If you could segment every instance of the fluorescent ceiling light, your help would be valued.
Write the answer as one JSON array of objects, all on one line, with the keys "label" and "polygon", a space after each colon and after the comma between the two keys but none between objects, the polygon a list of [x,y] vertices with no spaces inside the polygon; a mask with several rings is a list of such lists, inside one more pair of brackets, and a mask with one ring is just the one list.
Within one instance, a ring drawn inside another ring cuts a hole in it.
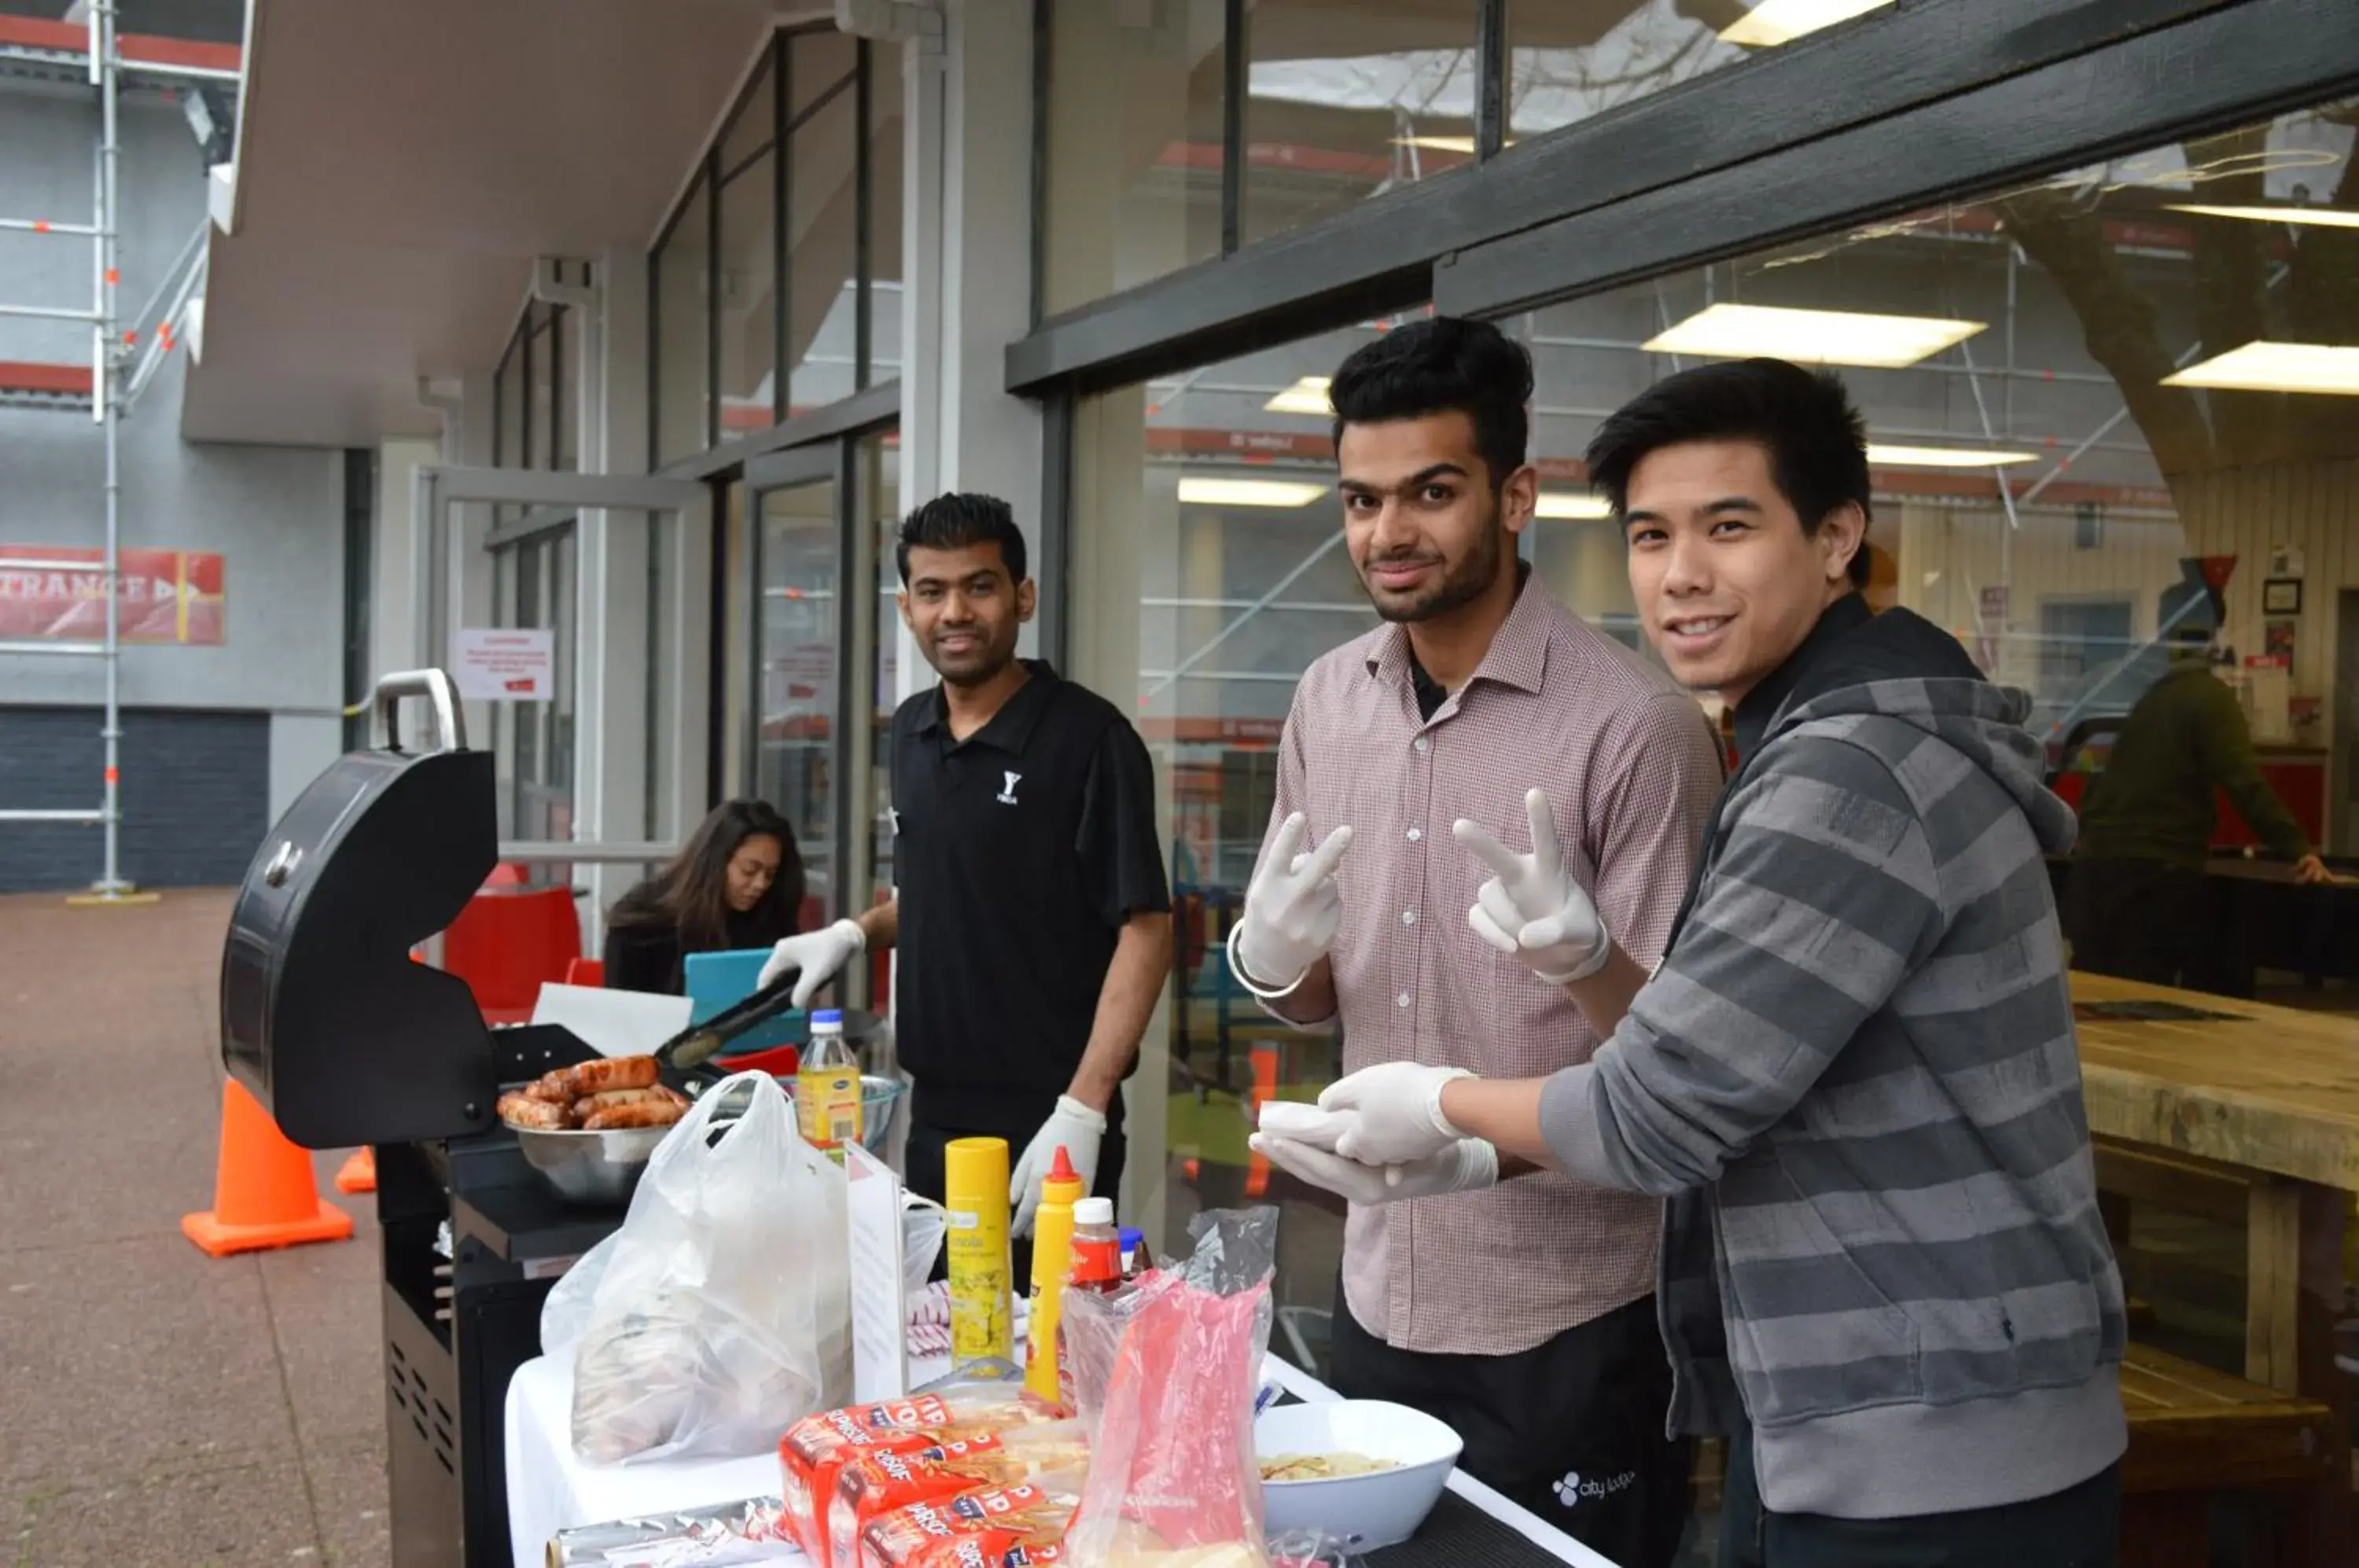
[{"label": "fluorescent ceiling light", "polygon": [[[1391,145],[1416,147],[1426,150],[1473,156],[1477,150],[1475,138],[1470,136],[1430,135],[1411,135],[1391,137]],[[1502,148],[1516,145],[1516,138],[1508,136],[1502,140]]]},{"label": "fluorescent ceiling light", "polygon": [[1271,397],[1264,406],[1266,411],[1322,416],[1332,415],[1332,410],[1329,396],[1331,377],[1306,376]]},{"label": "fluorescent ceiling light", "polygon": [[2359,347],[2256,341],[2197,364],[2164,379],[2165,385],[2221,389],[2359,396]]},{"label": "fluorescent ceiling light", "polygon": [[1771,356],[1806,364],[1829,364],[1892,368],[1908,366],[1984,331],[1987,323],[1961,320],[1745,305],[1723,302],[1712,305],[1642,344],[1647,352],[1722,357]]},{"label": "fluorescent ceiling light", "polygon": [[1591,520],[1609,517],[1612,514],[1610,504],[1604,498],[1586,494],[1544,490],[1539,493],[1534,514],[1542,518]]},{"label": "fluorescent ceiling light", "polygon": [[2359,228],[2359,211],[2295,205],[2230,205],[2169,204],[2168,210],[2185,213],[2259,222],[2352,228]]},{"label": "fluorescent ceiling light", "polygon": [[1750,12],[1718,35],[1723,42],[1748,48],[1777,47],[1810,33],[1843,22],[1892,4],[1894,0],[1758,0]]},{"label": "fluorescent ceiling light", "polygon": [[1291,508],[1303,506],[1329,492],[1329,486],[1321,483],[1183,475],[1178,483],[1178,498],[1182,504],[1249,507]]},{"label": "fluorescent ceiling light", "polygon": [[2006,465],[2038,461],[2038,453],[2028,452],[1916,446],[1870,442],[1865,451],[1868,461],[1873,464],[1901,467],[1931,468],[1969,468]]}]

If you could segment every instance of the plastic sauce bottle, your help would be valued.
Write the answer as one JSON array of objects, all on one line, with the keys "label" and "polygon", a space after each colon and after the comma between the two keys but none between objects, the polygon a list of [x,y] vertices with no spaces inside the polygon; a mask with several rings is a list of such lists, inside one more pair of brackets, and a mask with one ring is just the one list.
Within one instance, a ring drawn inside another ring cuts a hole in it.
[{"label": "plastic sauce bottle", "polygon": [[1092,1196],[1075,1203],[1070,1286],[1108,1294],[1119,1286],[1123,1278],[1119,1232],[1115,1225],[1112,1199]]},{"label": "plastic sauce bottle", "polygon": [[1143,1230],[1132,1227],[1122,1227],[1119,1231],[1119,1250],[1124,1279],[1136,1279],[1151,1266]]},{"label": "plastic sauce bottle", "polygon": [[[1123,1287],[1119,1237],[1112,1199],[1101,1197],[1082,1198],[1074,1206],[1075,1227],[1071,1238],[1071,1259],[1065,1290],[1111,1295]],[[1060,1380],[1060,1401],[1067,1410],[1079,1412],[1078,1393],[1072,1361],[1060,1338],[1059,1357]]]},{"label": "plastic sauce bottle", "polygon": [[984,1138],[951,1140],[945,1148],[945,1207],[948,1216],[947,1250],[953,1366],[984,1358],[1013,1359],[1011,1269],[1009,1236],[1009,1149],[1005,1138]]},{"label": "plastic sauce bottle", "polygon": [[1060,1401],[1059,1329],[1062,1291],[1071,1261],[1071,1244],[1075,1226],[1074,1205],[1086,1194],[1086,1183],[1072,1169],[1065,1147],[1057,1148],[1051,1171],[1043,1182],[1041,1202],[1037,1213],[1031,1280],[1031,1302],[1026,1356],[1026,1388],[1036,1396],[1049,1402]]},{"label": "plastic sauce bottle", "polygon": [[841,1009],[813,1010],[810,1042],[798,1071],[796,1098],[799,1130],[806,1140],[841,1163],[842,1145],[860,1141],[863,1130],[862,1084],[858,1058],[845,1037]]}]

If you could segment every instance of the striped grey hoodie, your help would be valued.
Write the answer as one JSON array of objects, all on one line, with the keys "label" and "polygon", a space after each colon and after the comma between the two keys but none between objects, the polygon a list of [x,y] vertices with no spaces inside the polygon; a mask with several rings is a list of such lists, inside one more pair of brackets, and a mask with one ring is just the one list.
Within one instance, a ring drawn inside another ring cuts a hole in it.
[{"label": "striped grey hoodie", "polygon": [[1772,1511],[1885,1519],[1988,1507],[2049,1495],[2088,1479],[2119,1458],[2126,1443],[2116,1377],[2125,1330],[2120,1278],[2099,1217],[2060,934],[2042,852],[2071,843],[2071,812],[2040,785],[2039,751],[2021,727],[2028,700],[1983,681],[1951,637],[1905,610],[1873,617],[1845,600],[1781,673],[1788,689],[1725,796],[1698,870],[1690,909],[1658,971],[1592,1062],[1559,1073],[1545,1089],[1541,1121],[1552,1151],[1570,1175],[1668,1197],[1658,1309],[1676,1376],[1672,1432],[1735,1432],[1749,1419],[1763,1501]]}]

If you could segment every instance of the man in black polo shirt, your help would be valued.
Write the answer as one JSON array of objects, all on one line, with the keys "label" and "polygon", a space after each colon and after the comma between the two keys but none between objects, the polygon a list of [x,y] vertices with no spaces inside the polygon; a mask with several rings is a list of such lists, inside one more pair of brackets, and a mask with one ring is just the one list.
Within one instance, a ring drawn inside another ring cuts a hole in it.
[{"label": "man in black polo shirt", "polygon": [[1016,1235],[1028,1235],[1044,1178],[1060,1144],[1097,1194],[1116,1192],[1125,1151],[1119,1092],[1169,968],[1172,936],[1149,757],[1131,724],[1111,702],[1061,678],[1044,661],[1016,659],[1018,630],[1036,609],[1022,539],[1006,502],[984,495],[946,495],[911,512],[898,533],[899,611],[940,684],[903,702],[893,720],[891,757],[897,890],[895,901],[777,944],[762,981],[799,965],[798,1007],[860,952],[897,943],[903,956],[895,1018],[899,1061],[913,1081],[906,1177],[914,1192],[943,1197],[943,1147],[952,1138],[991,1135],[1009,1141]]}]

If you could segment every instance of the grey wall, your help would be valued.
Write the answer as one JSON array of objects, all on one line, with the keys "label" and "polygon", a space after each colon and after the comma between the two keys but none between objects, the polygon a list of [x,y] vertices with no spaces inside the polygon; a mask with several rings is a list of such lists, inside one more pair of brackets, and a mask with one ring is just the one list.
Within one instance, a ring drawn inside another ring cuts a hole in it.
[{"label": "grey wall", "polygon": [[[343,456],[339,451],[190,444],[179,437],[183,349],[151,385],[121,430],[121,539],[125,545],[216,551],[225,556],[225,643],[219,647],[132,647],[121,657],[122,701],[128,708],[235,711],[259,715],[267,738],[258,809],[270,821],[341,748]],[[98,547],[103,532],[103,441],[87,414],[39,408],[0,408],[0,544]],[[204,176],[199,151],[176,106],[149,100],[126,105],[119,189],[123,195],[124,310],[136,310],[204,216]],[[0,217],[87,221],[93,112],[80,95],[10,84],[0,94]],[[0,299],[17,304],[86,306],[89,251],[76,240],[0,233]],[[89,707],[103,701],[103,670],[95,660],[0,656],[0,703]],[[87,364],[88,332],[70,326],[0,321],[0,360]],[[90,799],[65,804],[97,805],[95,773]]]},{"label": "grey wall", "polygon": [[[270,720],[258,713],[133,709],[123,714],[124,816],[118,848],[120,873],[144,887],[231,886],[240,882],[270,822],[266,813]],[[86,806],[102,761],[99,709],[0,707],[0,798],[19,808],[71,809]],[[0,822],[0,892],[88,888],[103,869],[103,840],[96,827]]]}]

